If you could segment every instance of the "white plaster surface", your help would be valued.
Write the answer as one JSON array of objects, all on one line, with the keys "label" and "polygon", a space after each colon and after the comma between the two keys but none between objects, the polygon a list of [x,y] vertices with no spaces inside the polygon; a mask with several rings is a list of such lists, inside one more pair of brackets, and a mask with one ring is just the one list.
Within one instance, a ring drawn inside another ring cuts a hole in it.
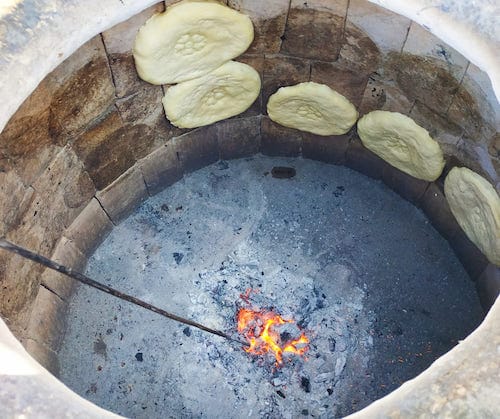
[{"label": "white plaster surface", "polygon": [[96,406],[72,392],[64,385],[33,360],[21,345],[13,336],[3,321],[0,320],[0,416],[6,418],[14,417],[21,418],[35,417],[42,418],[64,417],[69,418],[83,417],[88,418],[116,418],[120,417]]}]

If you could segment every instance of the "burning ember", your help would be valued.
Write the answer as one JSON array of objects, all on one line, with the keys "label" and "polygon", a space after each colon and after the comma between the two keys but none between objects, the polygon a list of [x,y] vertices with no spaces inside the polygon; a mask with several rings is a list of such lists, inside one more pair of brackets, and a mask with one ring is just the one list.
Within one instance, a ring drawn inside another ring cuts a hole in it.
[{"label": "burning ember", "polygon": [[[272,311],[260,310],[254,310],[246,308],[241,308],[237,314],[238,332],[244,336],[249,343],[249,347],[244,349],[247,352],[256,355],[263,355],[269,352],[273,352],[276,359],[276,365],[279,366],[283,364],[283,353],[290,353],[303,356],[309,348],[308,344],[309,340],[307,336],[295,326],[299,333],[290,333],[290,329],[284,328],[283,325],[294,324],[294,320],[285,320],[279,315]],[[246,294],[241,296],[248,304],[249,290]]]}]

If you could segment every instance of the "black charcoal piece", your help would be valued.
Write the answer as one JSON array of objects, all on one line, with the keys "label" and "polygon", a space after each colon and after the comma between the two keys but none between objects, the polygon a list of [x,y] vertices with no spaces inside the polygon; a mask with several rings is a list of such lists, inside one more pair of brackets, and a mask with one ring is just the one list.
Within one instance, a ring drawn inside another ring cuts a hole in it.
[{"label": "black charcoal piece", "polygon": [[275,166],[277,167],[273,167],[271,173],[274,178],[284,179],[293,177],[296,175],[296,171],[293,167],[289,167]]},{"label": "black charcoal piece", "polygon": [[310,380],[306,377],[302,376],[304,377],[301,377],[301,386],[303,390],[307,393],[310,393],[311,391],[311,385]]}]

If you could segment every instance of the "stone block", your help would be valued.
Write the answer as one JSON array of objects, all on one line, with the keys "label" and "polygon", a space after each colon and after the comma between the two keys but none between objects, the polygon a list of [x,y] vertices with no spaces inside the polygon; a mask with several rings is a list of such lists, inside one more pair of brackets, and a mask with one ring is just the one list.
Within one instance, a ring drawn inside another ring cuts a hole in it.
[{"label": "stone block", "polygon": [[50,254],[62,232],[75,218],[91,199],[95,191],[94,185],[75,154],[71,149],[65,148],[57,156],[47,169],[33,185],[34,192],[33,197],[24,217],[20,221],[19,226],[11,232],[13,236],[34,238],[31,244],[34,250],[47,250]]},{"label": "stone block", "polygon": [[292,7],[289,12],[280,52],[284,54],[302,58],[329,61],[335,61],[338,57],[343,41],[343,33],[345,14],[338,15],[328,11],[317,10],[310,8],[294,8]]},{"label": "stone block", "polygon": [[28,338],[22,341],[23,344],[27,352],[43,367],[56,377],[59,377],[60,371],[60,367],[58,357],[55,352],[44,345],[32,339]]},{"label": "stone block", "polygon": [[137,33],[141,26],[152,16],[156,13],[162,13],[165,9],[163,2],[160,2],[152,6],[133,16],[129,19],[116,25],[102,33],[102,37],[108,54],[114,54],[131,53]]},{"label": "stone block", "polygon": [[55,294],[44,287],[40,285],[38,293],[33,303],[31,313],[26,332],[26,337],[46,346],[56,352],[58,351],[64,335],[66,327],[66,316],[67,304]]},{"label": "stone block", "polygon": [[12,170],[5,172],[0,171],[0,236],[5,235],[10,228],[16,227],[20,220],[23,216],[31,203],[34,193],[34,189],[31,187],[26,187],[16,173]]},{"label": "stone block", "polygon": [[[83,273],[86,265],[87,259],[76,246],[73,242],[63,236],[57,245],[50,259],[69,268],[73,269],[77,272]],[[41,276],[41,284],[64,301],[68,301],[79,283],[67,276],[50,269],[45,269]]]},{"label": "stone block", "polygon": [[343,66],[366,76],[370,75],[378,69],[381,62],[381,54],[375,43],[371,40],[367,34],[351,23],[347,23],[345,27],[343,43],[339,53],[339,63]]},{"label": "stone block", "polygon": [[357,109],[361,102],[368,80],[368,75],[344,66],[338,63],[314,62],[312,63],[311,76],[311,81],[328,85],[330,87],[350,100]]},{"label": "stone block", "polygon": [[241,158],[251,156],[258,153],[260,147],[261,133],[261,117],[253,117],[251,118],[244,118],[222,121],[217,124],[217,136],[220,158],[224,160]]},{"label": "stone block", "polygon": [[491,82],[486,74],[477,67],[472,64],[470,64],[448,110],[447,117],[453,122],[462,127],[469,138],[476,144],[488,144],[500,128],[500,108],[492,87]]},{"label": "stone block", "polygon": [[436,140],[440,145],[445,156],[457,156],[457,146],[462,136],[463,131],[461,127],[435,112],[419,101],[416,101],[409,115],[416,123],[426,129],[432,138]]},{"label": "stone block", "polygon": [[448,110],[447,117],[451,120],[462,126],[467,135],[475,144],[485,143],[492,134],[493,136],[494,128],[485,123],[481,111],[480,107],[476,100],[470,93],[470,92],[461,85]]},{"label": "stone block", "polygon": [[477,247],[475,244],[470,241],[464,232],[460,229],[453,237],[448,240],[457,257],[473,281],[476,281],[477,279],[486,268],[488,264],[488,261],[481,251]]},{"label": "stone block", "polygon": [[429,182],[415,178],[399,170],[392,166],[388,165],[384,170],[382,174],[382,180],[386,185],[397,193],[403,198],[412,203],[418,207],[423,196],[429,185]]},{"label": "stone block", "polygon": [[[18,325],[20,313],[28,307],[36,297],[40,282],[40,275],[43,269],[40,265],[30,262],[19,256],[10,254],[5,251],[0,251],[0,286],[2,290],[0,294],[0,314],[9,324],[12,329],[19,335],[19,329],[23,329],[24,324]],[[25,237],[21,239],[7,235],[7,240],[36,251],[30,243],[35,240]],[[43,256],[50,256],[47,252]],[[19,322],[24,323],[23,318]]]},{"label": "stone block", "polygon": [[[124,124],[128,124],[132,125],[139,124],[145,124],[151,126],[156,126],[162,121],[167,122],[161,101],[163,97],[163,92],[161,86],[148,85],[141,87],[128,97],[117,99],[116,106]],[[180,130],[175,133],[179,134]]]},{"label": "stone block", "polygon": [[394,78],[399,88],[403,91],[410,101],[417,99],[435,112],[441,115],[445,115],[447,110],[450,105],[454,95],[458,91],[460,84],[458,80],[446,69],[442,66],[441,61],[433,58],[419,56],[407,53],[400,53],[392,52],[388,54],[388,59],[385,64],[385,78]]},{"label": "stone block", "polygon": [[476,281],[476,288],[483,308],[487,313],[495,302],[500,294],[500,267],[496,266],[490,263]]},{"label": "stone block", "polygon": [[157,142],[163,143],[164,139],[155,137],[154,129],[144,124],[130,125],[124,125],[118,111],[115,110],[94,127],[83,134],[74,142],[73,148],[85,165],[85,166],[98,190],[102,190],[132,166],[139,159],[148,154],[155,146]]},{"label": "stone block", "polygon": [[60,86],[53,94],[50,104],[49,129],[52,136],[60,144],[64,144],[70,139],[81,132],[90,123],[101,115],[114,102],[115,91],[110,70],[108,64],[108,60],[101,39],[97,37],[85,44],[67,60],[61,64],[52,78],[60,81]]},{"label": "stone block", "polygon": [[211,125],[198,128],[172,140],[173,145],[178,153],[178,157],[184,172],[189,173],[216,162],[219,158],[219,153],[217,141],[217,129],[215,125]]},{"label": "stone block", "polygon": [[261,152],[266,155],[273,156],[290,156],[292,157],[300,155],[302,148],[302,132],[294,129],[282,126],[274,122],[267,117],[263,117],[261,121]]},{"label": "stone block", "polygon": [[138,166],[142,172],[147,188],[149,194],[153,195],[157,193],[181,179],[183,174],[173,141],[166,144],[166,145],[159,148],[138,162]]},{"label": "stone block", "polygon": [[410,26],[406,40],[402,52],[424,57],[429,57],[437,63],[441,63],[442,67],[448,71],[458,80],[461,80],[469,63],[467,59],[458,52],[445,43],[430,32],[415,22],[412,22]]},{"label": "stone block", "polygon": [[26,185],[32,184],[61,148],[57,146],[57,140],[53,139],[49,131],[49,109],[50,99],[57,87],[51,84],[46,77],[25,101],[11,118],[0,134],[0,170],[4,171],[15,169],[18,174]]},{"label": "stone block", "polygon": [[146,199],[148,195],[144,179],[140,170],[135,166],[133,166],[102,191],[99,191],[95,196],[113,223],[117,224],[131,213]]},{"label": "stone block", "polygon": [[[64,230],[80,212],[91,198],[95,190],[93,184],[74,153],[65,147],[33,185],[34,192],[26,209],[23,216],[19,218],[17,225],[8,232],[6,238],[12,242],[49,257]],[[0,295],[0,303],[2,314],[7,317],[19,311],[35,297],[40,281],[41,267],[22,258],[4,254],[0,263],[0,281],[3,291]]]},{"label": "stone block", "polygon": [[88,258],[113,228],[113,224],[97,199],[93,198],[63,233],[66,238],[86,257]]},{"label": "stone block", "polygon": [[433,226],[443,237],[449,241],[460,234],[461,230],[450,209],[442,188],[435,182],[429,184],[429,186],[423,196],[421,202],[421,207],[424,212]]},{"label": "stone block", "polygon": [[374,74],[375,75],[370,76],[363,94],[359,108],[360,115],[363,115],[375,110],[382,110],[401,113],[407,115],[410,113],[414,100],[410,101],[402,90],[395,84],[391,82],[383,80],[381,77]]},{"label": "stone block", "polygon": [[275,55],[273,56],[266,56],[264,62],[262,96],[262,108],[263,114],[267,114],[267,104],[269,97],[277,91],[281,87],[294,85],[301,82],[307,82],[310,78],[310,64],[302,59]]},{"label": "stone block", "polygon": [[131,53],[111,53],[109,56],[109,63],[113,77],[115,88],[115,96],[118,98],[123,98],[132,95],[137,91],[149,85],[148,83],[139,78],[135,66],[134,58]]},{"label": "stone block", "polygon": [[500,173],[495,169],[494,162],[494,158],[489,153],[486,144],[476,144],[473,139],[466,135],[464,135],[457,145],[454,155],[460,163],[459,165],[468,167],[482,176],[495,186],[500,182]]},{"label": "stone block", "polygon": [[289,8],[289,0],[276,0],[271,2],[264,0],[228,0],[228,6],[243,13],[250,17],[254,26],[254,40],[247,51],[252,54],[261,53],[271,54],[278,53],[282,42],[281,38],[284,34],[286,21]]},{"label": "stone block", "polygon": [[380,50],[384,52],[395,51],[401,51],[407,35],[411,20],[382,7],[365,0],[350,0],[347,15],[347,22],[353,24],[363,30],[374,42]]},{"label": "stone block", "polygon": [[175,127],[166,118],[162,104],[163,92],[160,86],[147,85],[138,90],[130,96],[116,100],[116,107],[125,126],[132,126],[143,125],[147,126],[150,138],[143,142],[146,146],[147,154],[165,143],[172,138],[181,135],[189,130]]},{"label": "stone block", "polygon": [[390,165],[365,147],[357,137],[354,137],[351,141],[346,151],[346,166],[374,179],[381,179],[384,171]]},{"label": "stone block", "polygon": [[302,135],[303,139],[302,144],[302,156],[306,158],[339,165],[345,164],[345,156],[350,140],[350,135],[322,136],[304,132]]}]

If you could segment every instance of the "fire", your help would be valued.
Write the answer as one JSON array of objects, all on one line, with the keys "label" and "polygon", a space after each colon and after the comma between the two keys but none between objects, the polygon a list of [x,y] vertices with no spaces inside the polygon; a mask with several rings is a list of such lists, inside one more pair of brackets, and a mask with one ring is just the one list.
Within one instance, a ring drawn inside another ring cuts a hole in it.
[{"label": "fire", "polygon": [[239,310],[237,317],[238,325],[238,332],[242,334],[249,342],[249,347],[244,350],[255,355],[262,355],[272,351],[276,359],[276,364],[279,366],[283,364],[283,353],[293,353],[302,357],[308,349],[309,340],[303,331],[297,339],[287,340],[283,341],[282,337],[276,328],[280,325],[287,323],[294,323],[294,320],[286,320],[274,312],[263,310],[259,311],[243,308]]}]

